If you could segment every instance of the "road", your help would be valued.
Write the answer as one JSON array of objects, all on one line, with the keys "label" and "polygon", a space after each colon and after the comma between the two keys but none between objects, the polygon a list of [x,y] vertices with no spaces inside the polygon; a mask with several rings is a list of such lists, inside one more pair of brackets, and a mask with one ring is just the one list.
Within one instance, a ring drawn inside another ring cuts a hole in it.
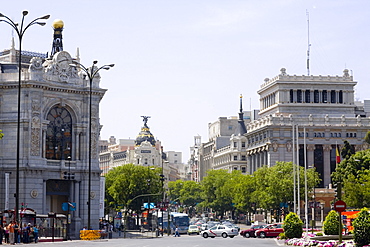
[{"label": "road", "polygon": [[251,238],[247,239],[237,235],[234,239],[228,238],[225,239],[220,237],[216,238],[210,238],[204,239],[203,237],[196,235],[191,236],[181,235],[181,237],[166,236],[157,238],[139,238],[125,239],[121,238],[111,239],[104,239],[92,241],[85,241],[79,240],[59,242],[51,242],[26,244],[29,246],[44,246],[46,247],[51,245],[56,246],[72,246],[70,247],[78,246],[117,247],[156,247],[205,247],[209,246],[212,247],[223,247],[227,246],[234,247],[243,247],[247,246],[260,247],[281,246],[285,245],[283,241],[278,241],[274,238],[261,239]]}]

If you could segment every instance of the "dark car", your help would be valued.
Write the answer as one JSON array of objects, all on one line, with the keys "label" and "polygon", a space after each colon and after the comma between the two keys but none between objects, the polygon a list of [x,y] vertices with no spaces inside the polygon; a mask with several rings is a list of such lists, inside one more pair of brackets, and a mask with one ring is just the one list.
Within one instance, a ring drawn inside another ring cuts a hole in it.
[{"label": "dark car", "polygon": [[256,237],[255,232],[258,230],[263,228],[267,226],[268,225],[252,225],[250,229],[247,229],[240,232],[240,235],[246,238],[252,237]]},{"label": "dark car", "polygon": [[279,234],[284,232],[283,226],[282,223],[275,223],[277,224],[272,224],[268,225],[264,228],[260,229],[255,232],[255,235],[258,237],[264,238],[267,237],[277,237]]}]

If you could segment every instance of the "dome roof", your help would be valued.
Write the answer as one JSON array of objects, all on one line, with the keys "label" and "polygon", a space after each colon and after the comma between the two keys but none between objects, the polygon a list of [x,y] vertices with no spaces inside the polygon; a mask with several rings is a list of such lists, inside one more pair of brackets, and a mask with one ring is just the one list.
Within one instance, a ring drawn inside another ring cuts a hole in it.
[{"label": "dome roof", "polygon": [[144,126],[142,127],[140,132],[135,141],[135,146],[140,146],[142,142],[148,141],[152,146],[155,146],[156,141],[153,135],[150,131],[150,129],[147,125],[147,121],[149,117],[144,117],[143,115]]}]

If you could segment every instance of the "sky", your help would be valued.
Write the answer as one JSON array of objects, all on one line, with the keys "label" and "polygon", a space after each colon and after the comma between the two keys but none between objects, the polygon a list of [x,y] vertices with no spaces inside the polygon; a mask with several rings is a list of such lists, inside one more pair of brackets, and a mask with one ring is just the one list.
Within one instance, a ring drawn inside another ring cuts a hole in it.
[{"label": "sky", "polygon": [[[141,116],[150,116],[148,124],[154,137],[161,141],[165,151],[182,151],[184,164],[189,160],[189,149],[194,143],[194,136],[202,135],[202,142],[208,142],[208,123],[214,122],[220,117],[237,116],[239,109],[239,94],[243,95],[243,110],[259,109],[259,96],[257,92],[265,79],[277,76],[282,68],[286,68],[288,74],[308,75],[306,65],[308,45],[310,43],[310,75],[342,75],[346,67],[357,82],[355,98],[359,100],[369,99],[370,60],[370,14],[370,1],[364,0],[129,0],[66,0],[58,2],[43,0],[1,0],[0,12],[17,22],[21,22],[22,10],[29,10],[25,23],[47,14],[52,15],[45,26],[31,26],[25,33],[22,44],[23,50],[46,53],[51,51],[53,35],[52,22],[58,18],[64,21],[63,48],[75,58],[77,47],[80,51],[81,63],[88,67],[97,59],[100,66],[113,63],[115,67],[108,71],[102,71],[100,86],[108,90],[100,104],[101,139],[107,139],[111,136],[121,139],[136,138],[143,123]],[[12,29],[2,21],[0,25],[0,50],[9,49],[11,44]]]}]

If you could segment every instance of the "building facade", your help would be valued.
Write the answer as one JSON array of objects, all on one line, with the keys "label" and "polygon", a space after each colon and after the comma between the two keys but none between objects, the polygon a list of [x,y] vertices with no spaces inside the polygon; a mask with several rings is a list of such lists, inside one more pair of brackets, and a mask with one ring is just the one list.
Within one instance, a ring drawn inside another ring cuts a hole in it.
[{"label": "building facade", "polygon": [[[364,140],[365,135],[370,129],[370,101],[354,102],[354,88],[357,83],[353,79],[348,70],[344,70],[342,76],[306,76],[288,75],[284,67],[276,77],[265,80],[258,92],[260,96],[260,109],[256,118],[257,111],[251,111],[245,120],[246,129],[245,133],[238,131],[233,134],[233,130],[237,130],[238,120],[234,118],[221,118],[217,121],[209,125],[209,141],[200,145],[198,174],[201,180],[206,174],[207,170],[214,169],[240,170],[246,174],[251,174],[262,166],[273,166],[278,161],[294,162],[302,166],[314,167],[319,172],[321,180],[320,187],[331,188],[331,174],[334,170],[336,165],[336,147],[341,148],[345,139],[358,151],[367,149],[368,145]],[[196,153],[191,155],[190,164],[196,167]],[[307,156],[305,163],[304,156],[305,147]],[[241,118],[239,112],[239,124]]]},{"label": "building facade", "polygon": [[[0,209],[5,210],[11,210],[15,208],[15,202],[13,196],[16,192],[16,151],[19,144],[19,203],[33,209],[39,214],[47,214],[51,212],[67,215],[62,207],[62,203],[71,202],[75,203],[75,211],[71,211],[70,237],[79,239],[79,230],[88,224],[88,196],[91,200],[91,227],[97,230],[101,214],[100,187],[100,170],[98,160],[98,139],[100,127],[99,118],[99,104],[106,91],[99,86],[100,78],[99,74],[93,79],[91,103],[93,112],[89,112],[89,95],[90,87],[89,82],[80,69],[70,65],[75,61],[79,61],[78,54],[76,60],[67,52],[62,49],[61,43],[53,43],[53,49],[50,55],[26,52],[22,52],[22,67],[18,68],[18,52],[14,47],[14,41],[11,48],[0,54],[0,127],[5,135],[0,141],[0,168],[1,182],[0,187]],[[17,142],[17,122],[18,69],[22,69],[21,88],[20,122],[20,143]],[[89,113],[92,120],[91,125],[91,194],[88,195],[89,145]],[[59,21],[53,24],[55,32],[63,30],[63,22]]]},{"label": "building facade", "polygon": [[245,136],[248,140],[247,145],[249,173],[253,173],[257,169],[263,165],[272,166],[278,161],[293,161],[302,166],[304,165],[304,147],[306,147],[307,158],[306,162],[309,167],[315,167],[322,179],[320,187],[328,187],[331,183],[330,175],[335,169],[336,146],[340,148],[345,140],[355,147],[356,151],[367,149],[368,145],[364,141],[364,137],[370,129],[369,109],[366,103],[354,102],[354,88],[357,83],[345,69],[342,76],[306,76],[288,75],[283,67],[278,76],[271,79],[266,79],[258,93],[260,97],[260,118],[247,125],[247,132]]}]

